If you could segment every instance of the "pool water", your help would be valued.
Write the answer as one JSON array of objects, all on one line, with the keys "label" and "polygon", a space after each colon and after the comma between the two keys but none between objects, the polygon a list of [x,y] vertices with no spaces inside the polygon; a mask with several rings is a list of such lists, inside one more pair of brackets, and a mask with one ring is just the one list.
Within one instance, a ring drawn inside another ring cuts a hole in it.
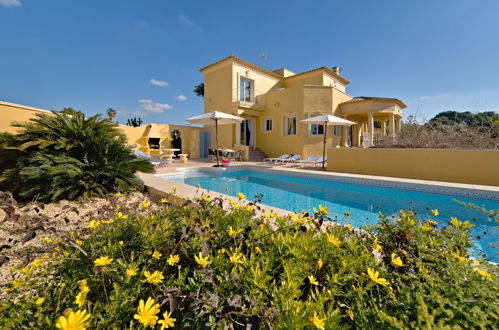
[{"label": "pool water", "polygon": [[[365,224],[375,224],[378,220],[377,211],[394,216],[401,210],[410,208],[418,212],[420,218],[425,219],[432,218],[441,225],[446,225],[452,215],[462,221],[469,220],[477,226],[472,229],[472,235],[476,238],[476,247],[488,255],[490,260],[499,262],[498,250],[490,245],[498,242],[499,232],[483,213],[468,207],[460,205],[456,201],[475,204],[489,209],[499,209],[499,197],[495,200],[488,200],[382,187],[363,184],[357,184],[285,175],[260,171],[245,170],[234,170],[215,172],[192,171],[180,176],[176,176],[167,179],[195,186],[199,185],[205,189],[234,196],[240,192],[246,195],[249,200],[253,200],[256,196],[261,195],[261,203],[283,209],[297,212],[306,211],[311,212],[321,204],[329,208],[331,217],[347,221],[356,227],[361,227]],[[435,217],[431,213],[431,209],[438,209],[440,215]],[[347,212],[351,214],[349,218],[344,217]],[[474,251],[475,255],[480,252]]]}]

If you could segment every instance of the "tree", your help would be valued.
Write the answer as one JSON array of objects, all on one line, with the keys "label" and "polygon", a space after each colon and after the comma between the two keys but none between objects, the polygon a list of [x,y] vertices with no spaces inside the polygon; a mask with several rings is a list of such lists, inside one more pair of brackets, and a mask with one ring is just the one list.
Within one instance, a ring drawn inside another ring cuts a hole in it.
[{"label": "tree", "polygon": [[201,83],[195,86],[194,87],[194,93],[198,96],[204,97],[204,83]]},{"label": "tree", "polygon": [[79,113],[81,113],[81,111],[73,109],[72,107],[65,107],[61,112],[61,113],[69,115],[75,115]]},{"label": "tree", "polygon": [[137,118],[133,117],[135,118],[129,118],[127,121],[126,125],[128,126],[137,127],[141,126],[142,122],[143,122],[141,118]]},{"label": "tree", "polygon": [[108,108],[106,112],[108,117],[109,117],[110,120],[112,120],[116,117],[117,113],[117,111],[111,108]]},{"label": "tree", "polygon": [[17,134],[4,135],[0,136],[0,189],[12,192],[18,199],[26,201],[37,199],[46,202],[105,194],[118,191],[128,191],[142,184],[135,174],[137,172],[149,173],[154,171],[152,164],[146,160],[137,158],[130,148],[126,147],[126,137],[117,124],[98,115],[87,117],[80,111],[70,115],[64,112],[55,112],[51,114],[37,114],[37,117],[26,122],[12,124],[20,129]]}]

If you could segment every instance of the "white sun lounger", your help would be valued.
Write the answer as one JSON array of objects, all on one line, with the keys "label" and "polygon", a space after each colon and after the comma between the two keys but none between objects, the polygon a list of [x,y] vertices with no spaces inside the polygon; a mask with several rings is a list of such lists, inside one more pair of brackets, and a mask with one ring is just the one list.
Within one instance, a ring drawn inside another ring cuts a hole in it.
[{"label": "white sun lounger", "polygon": [[264,161],[268,163],[271,163],[276,162],[280,160],[286,159],[287,158],[291,156],[288,154],[284,154],[276,158],[265,158]]},{"label": "white sun lounger", "polygon": [[300,159],[301,157],[301,155],[293,155],[292,157],[280,160],[276,163],[281,164],[287,164],[294,163]]}]

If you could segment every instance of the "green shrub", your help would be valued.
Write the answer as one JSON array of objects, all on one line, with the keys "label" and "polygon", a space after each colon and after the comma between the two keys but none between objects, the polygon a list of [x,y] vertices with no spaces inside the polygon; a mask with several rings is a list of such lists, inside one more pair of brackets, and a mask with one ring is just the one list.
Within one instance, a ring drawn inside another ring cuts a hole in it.
[{"label": "green shrub", "polygon": [[115,123],[108,119],[103,119],[98,115],[87,118],[81,111],[70,115],[64,113],[54,112],[50,114],[38,114],[36,118],[24,123],[12,125],[21,129],[17,135],[3,134],[0,138],[0,190],[12,191],[19,200],[30,200],[37,198],[42,201],[56,201],[62,199],[74,199],[82,196],[103,195],[115,191],[128,191],[142,182],[135,176],[136,171],[153,172],[153,166],[146,160],[135,157],[130,149],[125,146],[126,138]]},{"label": "green shrub", "polygon": [[[164,315],[179,328],[278,328],[282,329],[321,328],[491,328],[498,324],[499,308],[497,304],[498,267],[484,261],[467,258],[467,250],[471,245],[468,223],[453,219],[446,228],[438,229],[432,221],[417,221],[412,213],[402,212],[396,221],[383,217],[377,226],[358,230],[328,222],[324,207],[311,217],[304,215],[278,217],[271,213],[256,218],[251,204],[243,205],[232,203],[232,210],[227,212],[216,206],[220,202],[201,197],[201,207],[192,209],[166,206],[158,212],[118,215],[113,219],[90,223],[91,236],[77,248],[68,241],[57,244],[59,252],[44,262],[39,261],[17,270],[18,276],[12,286],[11,299],[2,301],[0,327],[39,328],[52,328],[61,316],[84,310],[91,315],[86,325],[98,328],[135,328],[141,326],[138,308],[140,301],[155,300],[149,324],[158,326]],[[45,274],[44,286],[40,285],[39,276],[32,275],[38,270]],[[157,284],[148,283],[148,276],[160,275]],[[40,297],[46,299],[40,305],[35,304]],[[108,265],[101,257],[111,258]]]}]

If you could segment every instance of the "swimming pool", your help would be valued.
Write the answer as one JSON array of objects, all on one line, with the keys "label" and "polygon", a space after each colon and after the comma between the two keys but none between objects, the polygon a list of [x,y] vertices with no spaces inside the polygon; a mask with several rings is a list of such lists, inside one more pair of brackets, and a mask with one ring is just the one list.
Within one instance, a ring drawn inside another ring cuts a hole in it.
[{"label": "swimming pool", "polygon": [[[495,192],[480,191],[388,181],[362,179],[316,174],[301,173],[253,167],[235,167],[224,170],[212,168],[189,170],[180,174],[161,176],[169,180],[194,186],[199,185],[205,189],[233,196],[241,192],[251,200],[260,195],[262,204],[297,212],[304,210],[311,212],[321,204],[329,208],[331,217],[345,220],[344,213],[351,213],[347,221],[357,228],[365,224],[374,224],[378,221],[377,211],[390,215],[395,215],[402,209],[410,208],[418,212],[420,218],[433,218],[441,225],[446,225],[452,215],[461,220],[469,220],[477,226],[472,229],[473,236],[481,238],[476,241],[476,246],[488,254],[491,260],[499,262],[499,257],[496,249],[489,245],[498,242],[499,230],[494,228],[495,224],[487,220],[487,216],[479,211],[460,205],[456,201],[475,204],[489,209],[499,209],[499,193]],[[436,217],[431,215],[431,209],[438,209],[440,214]]]}]

